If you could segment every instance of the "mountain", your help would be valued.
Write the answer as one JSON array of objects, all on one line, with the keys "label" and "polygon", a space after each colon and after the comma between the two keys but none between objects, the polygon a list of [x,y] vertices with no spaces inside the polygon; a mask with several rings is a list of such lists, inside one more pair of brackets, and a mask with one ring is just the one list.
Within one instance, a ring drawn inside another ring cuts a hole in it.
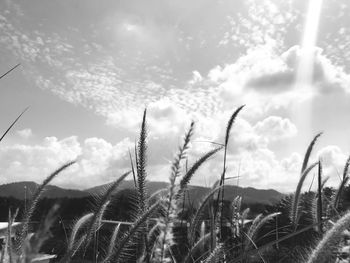
[{"label": "mountain", "polygon": [[[24,199],[26,194],[28,200],[38,187],[39,184],[29,181],[24,182],[18,182],[0,185],[0,197],[13,197],[19,199]],[[83,191],[78,190],[66,189],[62,188],[52,185],[48,185],[44,193],[43,192],[43,197],[50,198],[61,198],[65,197],[74,198],[79,198],[83,197],[88,196],[88,193]]]},{"label": "mountain", "polygon": [[[242,201],[248,204],[255,203],[270,204],[274,204],[278,202],[284,195],[276,190],[270,189],[257,189],[250,187],[245,188],[231,185],[225,186],[225,200],[232,200],[238,195],[242,196]],[[200,186],[188,185],[188,191],[190,200],[196,204],[200,202],[201,200],[210,190],[209,188]],[[151,194],[159,190],[167,187],[169,183],[163,182],[156,182],[149,181],[147,184],[148,193]],[[85,191],[91,194],[98,194],[102,192],[109,185],[107,184],[102,185],[87,189]],[[117,188],[120,190],[130,188],[134,188],[134,181],[125,181]],[[188,196],[185,197],[188,198]]]},{"label": "mountain", "polygon": [[[155,192],[168,186],[168,183],[165,182],[149,181],[147,183],[147,189],[149,194],[153,194]],[[92,188],[86,189],[85,192],[87,192],[91,194],[99,194],[103,192],[109,184],[104,184]],[[131,189],[135,188],[134,181],[132,181],[124,180],[119,186],[117,190],[117,191],[125,189]]]},{"label": "mountain", "polygon": [[[239,195],[242,196],[243,202],[249,204],[255,203],[268,204],[274,204],[280,200],[283,196],[280,192],[270,189],[269,190],[257,189],[250,187],[244,188],[230,185],[225,187],[225,200],[233,200],[235,196]],[[51,198],[62,198],[66,197],[71,198],[81,198],[90,195],[97,195],[103,193],[104,189],[110,184],[105,184],[90,188],[82,191],[82,190],[65,189],[52,185],[48,185],[42,197]],[[8,184],[0,185],[0,197],[14,197],[18,199],[25,199],[25,192],[26,192],[28,200],[35,191],[39,185],[34,182],[17,182]],[[189,185],[188,188],[188,194],[185,198],[196,205],[201,201],[201,199],[211,190],[208,188],[199,186]],[[159,190],[167,187],[169,183],[163,182],[155,182],[149,181],[147,184],[148,193],[152,194]],[[135,188],[133,181],[123,181],[116,191]]]}]

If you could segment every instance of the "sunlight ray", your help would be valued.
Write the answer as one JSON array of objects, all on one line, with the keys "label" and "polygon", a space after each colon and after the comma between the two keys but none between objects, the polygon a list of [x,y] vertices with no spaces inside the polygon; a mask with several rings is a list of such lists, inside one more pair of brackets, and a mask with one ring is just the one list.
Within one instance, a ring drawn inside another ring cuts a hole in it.
[{"label": "sunlight ray", "polygon": [[319,23],[320,19],[323,0],[310,0],[308,10],[303,36],[300,53],[300,58],[296,78],[296,83],[299,87],[303,87],[311,86],[314,70],[314,63],[315,49],[319,27]]},{"label": "sunlight ray", "polygon": [[[323,0],[309,0],[308,9],[300,48],[298,58],[299,56],[295,80],[295,88],[298,92],[298,98],[302,104],[303,99],[310,98],[315,91],[313,84],[315,69],[315,56],[317,52],[316,46],[322,7]],[[304,105],[302,113],[299,106],[295,108],[293,114],[296,122],[301,129],[304,129],[305,134],[312,134],[315,132],[312,128],[312,102],[309,101],[307,105]]]}]

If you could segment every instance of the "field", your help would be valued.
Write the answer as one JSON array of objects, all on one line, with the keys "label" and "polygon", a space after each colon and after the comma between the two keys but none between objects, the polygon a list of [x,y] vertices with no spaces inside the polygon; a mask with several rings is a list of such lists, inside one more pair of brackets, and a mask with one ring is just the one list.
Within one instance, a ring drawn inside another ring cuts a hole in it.
[{"label": "field", "polygon": [[[237,116],[245,108],[241,105],[231,116],[227,123],[225,140],[223,144],[205,153],[193,164],[187,165],[186,157],[190,149],[191,138],[195,130],[195,123],[191,123],[172,163],[168,186],[150,195],[148,194],[147,177],[147,110],[144,111],[140,132],[134,155],[131,159],[130,170],[119,176],[116,181],[106,186],[102,194],[95,196],[93,209],[75,220],[75,224],[67,228],[66,241],[55,240],[61,244],[61,251],[55,251],[58,257],[54,260],[58,262],[219,262],[347,262],[349,251],[347,244],[349,238],[350,212],[346,212],[347,204],[350,157],[345,164],[341,183],[337,189],[324,187],[326,180],[322,179],[322,161],[310,162],[313,148],[321,134],[317,134],[307,147],[300,173],[300,178],[293,194],[284,197],[278,204],[266,208],[263,213],[252,213],[249,208],[242,209],[242,197],[238,196],[228,201],[224,198],[227,187],[226,178],[226,160],[227,148],[230,141],[230,132]],[[51,252],[55,239],[63,237],[54,230],[60,218],[58,205],[52,205],[50,210],[38,226],[32,227],[32,222],[45,189],[60,172],[70,167],[76,161],[71,161],[60,167],[46,178],[33,195],[28,205],[18,216],[18,211],[10,210],[8,216],[8,226],[3,236],[4,240],[0,262],[33,262],[41,254]],[[190,182],[198,169],[214,155],[222,155],[222,173],[203,199],[192,210],[188,209],[185,199]],[[123,223],[116,220],[105,222],[106,213],[113,214],[115,191],[128,176],[134,179],[135,191],[129,192],[124,214]],[[302,192],[303,183],[313,170],[317,171],[317,192]],[[1,138],[2,140],[18,119],[17,118]],[[17,216],[21,219],[21,225],[15,225]]]}]

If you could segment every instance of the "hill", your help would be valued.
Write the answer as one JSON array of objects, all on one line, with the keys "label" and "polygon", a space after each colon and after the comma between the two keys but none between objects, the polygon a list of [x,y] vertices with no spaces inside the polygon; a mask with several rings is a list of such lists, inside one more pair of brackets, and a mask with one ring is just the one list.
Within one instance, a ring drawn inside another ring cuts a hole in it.
[{"label": "hill", "polygon": [[[249,204],[254,203],[273,204],[279,201],[284,196],[280,192],[270,189],[267,190],[263,189],[257,189],[250,187],[246,188],[230,185],[225,188],[225,200],[233,200],[234,197],[238,195],[242,196],[243,202]],[[105,184],[84,190],[65,189],[54,185],[48,185],[46,190],[43,195],[43,197],[50,198],[81,198],[92,194],[95,195],[101,194],[108,184]],[[25,191],[28,200],[38,187],[38,183],[28,181],[26,182],[17,182],[8,184],[0,185],[0,197],[13,197],[22,200],[25,198]],[[191,185],[188,188],[188,193],[186,196],[187,201],[197,204],[210,190],[209,188]],[[147,184],[148,193],[151,194],[161,189],[166,188],[168,184],[165,182],[155,182],[149,181]],[[134,188],[134,181],[123,181],[117,191]]]},{"label": "hill", "polygon": [[[230,185],[225,188],[225,200],[231,200],[238,195],[242,196],[243,202],[248,204],[255,203],[270,204],[274,204],[278,202],[284,195],[276,190],[270,189],[257,189],[250,187],[246,188]],[[188,188],[189,198],[190,196],[190,201],[196,204],[211,190],[205,187],[190,185]],[[149,181],[147,184],[148,193],[151,194],[161,189],[166,188],[168,184],[165,182],[156,182]],[[92,194],[98,194],[102,192],[108,184],[102,185],[87,189],[85,191]],[[120,185],[119,190],[123,189],[134,188],[134,181],[125,181]],[[185,197],[188,198],[188,195]]]},{"label": "hill", "polygon": [[[23,182],[18,182],[0,185],[0,197],[13,197],[17,199],[22,200],[27,196],[28,200],[35,191],[39,185],[37,183],[29,181],[25,181]],[[48,185],[44,193],[43,192],[43,197],[50,198],[62,198],[66,197],[73,198],[81,198],[89,195],[88,193],[83,191],[70,189],[66,189],[62,188],[52,185]]]}]

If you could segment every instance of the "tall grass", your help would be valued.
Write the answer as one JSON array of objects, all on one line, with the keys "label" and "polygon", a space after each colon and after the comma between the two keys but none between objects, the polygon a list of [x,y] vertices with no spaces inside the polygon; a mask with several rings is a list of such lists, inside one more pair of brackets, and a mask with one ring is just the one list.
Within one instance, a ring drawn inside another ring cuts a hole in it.
[{"label": "tall grass", "polygon": [[[225,181],[227,166],[226,168],[227,153],[230,134],[233,124],[239,113],[245,106],[246,105],[241,105],[243,106],[238,107],[234,113],[231,116],[227,124],[225,136],[224,150],[223,167],[223,171],[220,180],[220,186],[225,185]],[[220,213],[218,217],[220,221],[219,234],[221,240],[221,232],[223,220],[222,216],[223,210],[224,191],[224,187],[221,192],[223,193],[219,192],[218,197],[218,201],[221,193],[221,203],[219,200],[218,204],[217,202],[218,208],[214,213],[214,220],[216,217],[216,213],[218,212]]]},{"label": "tall grass", "polygon": [[[336,193],[328,199],[325,193],[321,160],[310,162],[313,148],[321,134],[317,134],[308,146],[302,164],[300,177],[294,194],[286,197],[275,207],[260,214],[253,214],[249,208],[243,209],[242,197],[236,195],[228,207],[223,193],[227,190],[226,178],[228,147],[232,126],[237,116],[244,106],[240,106],[231,116],[227,124],[224,146],[213,149],[205,153],[189,167],[190,144],[194,131],[194,121],[189,127],[171,165],[168,187],[149,196],[147,188],[147,109],[143,114],[138,142],[135,146],[135,166],[130,150],[129,154],[131,171],[124,174],[109,185],[98,199],[96,206],[92,211],[77,219],[72,228],[65,253],[59,260],[60,263],[66,263],[74,260],[80,262],[88,259],[84,251],[88,250],[100,227],[106,210],[114,199],[114,193],[128,174],[132,173],[136,190],[137,202],[137,213],[134,221],[123,227],[119,221],[106,237],[109,241],[104,250],[98,251],[98,257],[93,261],[106,263],[119,262],[143,262],[147,263],[180,262],[219,262],[223,263],[234,262],[276,262],[272,258],[281,260],[280,251],[302,251],[298,247],[303,246],[304,251],[311,250],[310,254],[304,256],[306,263],[323,262],[335,262],[339,247],[342,243],[343,233],[350,225],[350,214],[347,213],[337,221],[344,211],[340,210],[344,191],[349,179],[348,173],[350,162],[350,156],[344,167],[342,181]],[[21,229],[14,246],[12,242],[13,224],[17,214],[9,213],[7,236],[1,255],[0,262],[31,262],[39,254],[57,217],[57,207],[52,210],[35,233],[29,233],[29,226],[34,212],[45,188],[58,174],[72,165],[74,161],[62,166],[46,178],[34,194],[29,208],[24,215]],[[187,220],[186,227],[181,223],[180,227],[181,233],[176,236],[180,215],[185,208],[185,194],[192,179],[200,168],[222,149],[224,150],[222,173],[218,176],[218,180],[211,188]],[[318,166],[317,181],[317,193],[303,193],[302,189],[307,176]],[[320,240],[314,249],[304,245],[305,238],[312,244]],[[331,207],[336,213],[328,213],[326,207]],[[19,118],[21,114],[5,133],[9,131]],[[304,218],[314,218],[311,223]],[[177,243],[181,237],[183,244]]]},{"label": "tall grass", "polygon": [[75,163],[75,161],[71,161],[63,165],[47,177],[37,189],[33,195],[28,209],[29,210],[25,211],[24,218],[22,223],[22,227],[21,232],[19,238],[19,243],[20,247],[22,247],[24,243],[26,237],[28,233],[28,229],[31,218],[35,210],[39,200],[44,192],[47,185],[60,173],[67,168]]}]

